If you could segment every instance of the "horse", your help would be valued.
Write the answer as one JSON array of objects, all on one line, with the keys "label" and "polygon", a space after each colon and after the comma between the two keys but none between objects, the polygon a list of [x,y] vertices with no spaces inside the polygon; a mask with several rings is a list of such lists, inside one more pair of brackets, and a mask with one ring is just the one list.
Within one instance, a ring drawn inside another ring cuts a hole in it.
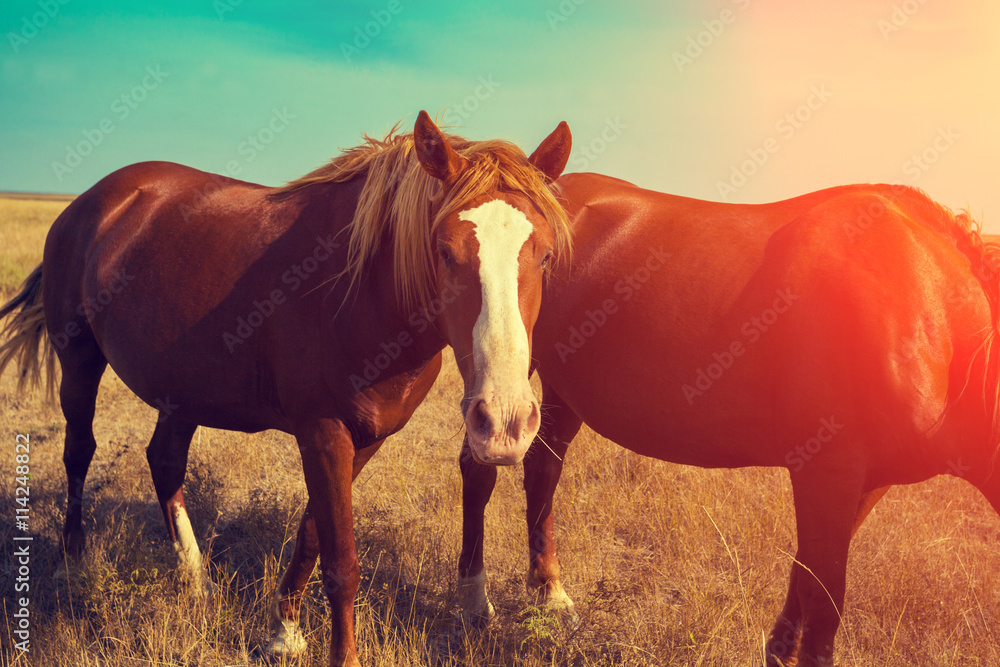
[{"label": "horse", "polygon": [[[984,240],[968,214],[955,214],[917,190],[895,185],[852,185],[837,187],[762,206],[707,202],[650,191],[598,174],[567,174],[558,180],[573,222],[574,258],[551,275],[533,333],[533,369],[537,369],[543,392],[543,424],[524,462],[530,566],[527,580],[550,608],[576,615],[562,584],[553,529],[553,497],[568,447],[584,422],[601,435],[643,456],[708,468],[779,466],[789,470],[796,514],[797,546],[784,605],[766,643],[768,665],[832,666],[834,642],[843,609],[848,549],[852,536],[888,488],[951,473],[973,483],[1000,512],[1000,474],[995,468],[1000,436],[1000,345],[1000,245],[995,237]],[[464,531],[458,576],[479,585],[464,598],[465,612],[472,617],[491,617],[483,559],[483,511],[496,481],[496,470],[479,465],[462,445]]]},{"label": "horse", "polygon": [[358,665],[353,616],[359,573],[352,521],[351,482],[388,437],[401,429],[424,398],[440,370],[443,347],[453,346],[466,389],[460,405],[477,462],[506,466],[520,461],[539,427],[539,405],[529,385],[530,334],[540,305],[542,280],[553,256],[570,252],[569,220],[551,190],[568,159],[572,137],[563,122],[529,156],[504,140],[470,141],[443,133],[423,111],[409,134],[392,130],[382,141],[369,137],[310,174],[275,189],[164,162],[137,163],[110,174],[72,202],[55,221],[46,239],[43,260],[0,314],[7,318],[0,368],[15,360],[23,382],[51,382],[56,359],[61,367],[59,398],[66,421],[65,449],[68,501],[61,545],[72,558],[80,558],[86,544],[81,521],[85,475],[96,448],[92,427],[99,382],[108,364],[134,393],[160,413],[146,453],[156,493],[182,571],[197,587],[203,583],[201,555],[184,506],[182,488],[190,441],[198,425],[248,432],[277,428],[296,437],[308,494],[291,559],[273,603],[271,652],[295,654],[306,647],[297,623],[305,585],[319,555],[323,585],[331,610],[330,665]]}]

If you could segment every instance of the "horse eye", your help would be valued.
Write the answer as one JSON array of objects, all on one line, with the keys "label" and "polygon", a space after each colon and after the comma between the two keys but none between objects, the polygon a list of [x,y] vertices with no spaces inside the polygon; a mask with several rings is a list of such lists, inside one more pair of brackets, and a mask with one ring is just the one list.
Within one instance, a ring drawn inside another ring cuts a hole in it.
[{"label": "horse eye", "polygon": [[452,254],[447,248],[442,246],[438,248],[438,251],[442,261],[447,268],[451,268],[455,265],[455,260]]},{"label": "horse eye", "polygon": [[548,251],[544,257],[541,263],[541,267],[544,271],[548,266],[550,261],[553,255],[553,251]]}]

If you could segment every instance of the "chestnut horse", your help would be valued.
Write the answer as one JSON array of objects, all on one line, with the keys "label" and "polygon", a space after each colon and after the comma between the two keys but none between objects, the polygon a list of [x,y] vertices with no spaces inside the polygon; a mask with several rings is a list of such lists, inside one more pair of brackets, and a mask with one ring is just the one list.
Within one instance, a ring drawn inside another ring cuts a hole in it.
[{"label": "chestnut horse", "polygon": [[[570,174],[559,179],[573,223],[574,261],[551,275],[533,334],[535,364],[543,386],[543,425],[524,463],[530,557],[529,584],[539,588],[549,606],[573,611],[561,584],[553,532],[552,501],[567,448],[584,421],[603,436],[638,453],[673,462],[706,467],[779,466],[789,469],[794,494],[798,544],[786,601],[768,641],[769,664],[830,665],[844,598],[848,549],[853,533],[889,485],[918,482],[939,474],[959,474],[979,488],[996,510],[1000,510],[1000,474],[994,470],[998,441],[998,245],[984,241],[967,215],[954,215],[918,191],[901,186],[861,185],[838,187],[767,205],[725,205],[651,192],[619,180],[592,174]],[[467,590],[466,613],[491,616],[482,564],[483,509],[492,491],[497,472],[462,456],[465,522],[460,577],[479,586]]]},{"label": "chestnut horse", "polygon": [[160,411],[147,454],[156,493],[183,570],[197,583],[203,582],[200,552],[184,508],[182,486],[190,441],[198,425],[249,432],[275,428],[296,436],[309,494],[291,561],[277,593],[272,651],[293,653],[305,647],[297,622],[303,589],[319,555],[332,617],[330,665],[357,665],[353,611],[359,576],[352,522],[351,482],[387,437],[402,428],[435,381],[445,345],[454,347],[466,388],[462,406],[475,459],[490,465],[520,461],[539,427],[539,406],[529,385],[530,334],[540,305],[543,271],[553,252],[569,249],[568,218],[549,188],[566,164],[571,139],[564,122],[528,158],[512,144],[497,140],[474,142],[444,135],[422,111],[412,133],[367,140],[308,176],[276,189],[215,176],[169,162],[140,163],[113,173],[75,200],[57,219],[48,234],[42,263],[0,315],[10,316],[0,364],[17,360],[22,376],[38,380],[54,351],[63,372],[58,396],[67,422],[64,458],[68,479],[68,507],[63,536],[64,549],[77,558],[83,550],[82,497],[85,476],[96,447],[92,426],[99,383],[107,363],[140,398]]}]

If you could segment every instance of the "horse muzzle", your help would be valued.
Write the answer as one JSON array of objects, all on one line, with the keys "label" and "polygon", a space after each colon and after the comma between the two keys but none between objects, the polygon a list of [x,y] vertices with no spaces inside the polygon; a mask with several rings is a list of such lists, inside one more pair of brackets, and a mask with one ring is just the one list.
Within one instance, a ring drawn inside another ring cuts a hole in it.
[{"label": "horse muzzle", "polygon": [[540,426],[540,407],[535,397],[503,400],[494,396],[489,399],[481,397],[471,399],[465,412],[466,436],[474,460],[479,464],[502,466],[517,464],[523,459]]}]

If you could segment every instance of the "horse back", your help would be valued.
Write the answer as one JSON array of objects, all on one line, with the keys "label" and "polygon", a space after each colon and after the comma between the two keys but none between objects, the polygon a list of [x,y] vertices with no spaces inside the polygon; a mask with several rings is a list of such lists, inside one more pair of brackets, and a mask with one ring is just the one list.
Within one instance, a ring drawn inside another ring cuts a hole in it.
[{"label": "horse back", "polygon": [[[71,361],[75,357],[101,352],[121,378],[138,395],[152,405],[197,404],[211,406],[213,414],[224,417],[228,409],[243,413],[248,405],[260,411],[261,421],[271,420],[260,399],[275,390],[260,378],[269,378],[267,355],[261,354],[265,336],[252,340],[259,331],[238,332],[241,323],[281,285],[281,267],[291,264],[275,241],[286,236],[296,217],[267,201],[268,188],[161,161],[134,164],[111,174],[75,200],[55,222],[47,238],[43,264],[47,326],[61,358]],[[227,332],[236,337],[242,350],[227,345]],[[253,430],[258,425],[249,420],[243,430]],[[257,309],[267,311],[274,303]]]},{"label": "horse back", "polygon": [[[937,465],[947,428],[939,429],[934,443],[927,436],[954,397],[957,373],[966,374],[977,334],[989,321],[989,305],[947,227],[952,222],[929,219],[946,214],[919,192],[885,186],[843,186],[768,205],[731,205],[687,199],[643,190],[621,181],[588,175],[560,180],[574,215],[575,250],[572,266],[552,276],[535,333],[535,355],[541,377],[571,408],[600,433],[639,452],[674,461],[707,466],[786,465],[791,444],[805,442],[826,424],[847,421],[869,436],[855,458],[889,460],[909,452],[915,478]],[[947,448],[966,436],[983,437],[979,424],[954,429]],[[936,449],[934,456],[914,456],[922,448]]]}]

